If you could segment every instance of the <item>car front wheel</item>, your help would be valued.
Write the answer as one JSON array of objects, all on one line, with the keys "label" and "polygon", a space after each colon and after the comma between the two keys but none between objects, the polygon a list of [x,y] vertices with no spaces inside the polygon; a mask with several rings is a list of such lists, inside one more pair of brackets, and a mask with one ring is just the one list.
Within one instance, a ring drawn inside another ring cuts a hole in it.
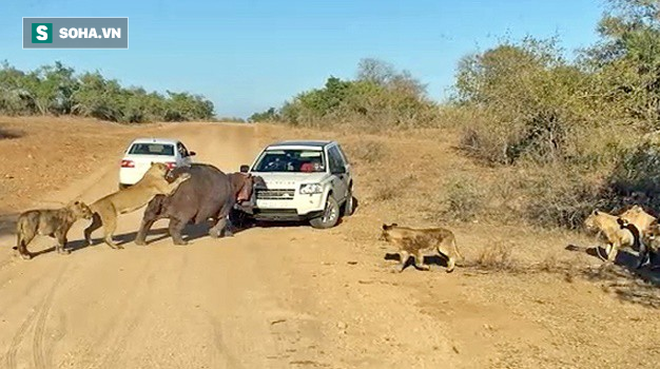
[{"label": "car front wheel", "polygon": [[310,223],[313,228],[321,229],[325,229],[334,227],[338,222],[340,214],[340,208],[336,200],[330,194],[327,200],[325,209],[322,215],[316,218],[311,219]]},{"label": "car front wheel", "polygon": [[344,204],[343,215],[344,216],[350,216],[354,214],[355,210],[357,203],[356,205],[357,200],[355,198],[352,193],[351,189],[348,193],[347,198]]}]

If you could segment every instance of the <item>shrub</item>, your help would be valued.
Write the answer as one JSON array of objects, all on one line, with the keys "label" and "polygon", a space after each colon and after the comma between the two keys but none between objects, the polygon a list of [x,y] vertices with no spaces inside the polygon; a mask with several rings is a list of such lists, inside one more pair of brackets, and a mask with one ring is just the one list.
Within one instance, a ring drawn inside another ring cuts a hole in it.
[{"label": "shrub", "polygon": [[496,242],[493,244],[485,247],[481,249],[473,265],[479,269],[489,271],[512,271],[516,269],[517,264],[511,256],[512,245],[501,242]]},{"label": "shrub", "polygon": [[608,207],[608,203],[602,196],[603,192],[598,183],[592,183],[580,175],[573,176],[569,173],[544,173],[535,178],[530,178],[526,186],[527,202],[524,206],[522,216],[537,225],[548,227],[565,227],[571,229],[579,229],[588,215],[596,208]]},{"label": "shrub", "polygon": [[51,66],[43,66],[28,72],[21,71],[4,62],[0,68],[0,113],[12,115],[49,114],[72,114],[125,123],[138,123],[158,120],[169,121],[205,120],[213,117],[213,104],[202,96],[185,93],[178,93],[167,91],[167,97],[155,92],[148,93],[145,89],[132,87],[124,88],[117,80],[107,79],[97,72],[75,75],[74,70],[58,62]]},{"label": "shrub", "polygon": [[265,112],[253,114],[250,120],[255,121],[280,121],[294,125],[312,127],[336,126],[342,124],[358,127],[362,130],[375,131],[393,127],[402,128],[425,127],[433,126],[438,117],[438,106],[426,96],[425,86],[406,71],[397,71],[391,65],[375,59],[363,59],[359,64],[357,78],[353,80],[343,80],[330,75],[323,87],[300,93],[287,102],[277,111],[272,108]]},{"label": "shrub", "polygon": [[347,147],[349,150],[349,156],[355,159],[358,164],[363,162],[370,164],[381,161],[385,158],[386,154],[386,150],[384,146],[381,142],[377,141],[362,141],[354,146]]},{"label": "shrub", "polygon": [[473,178],[457,178],[449,182],[446,186],[446,208],[448,209],[444,212],[444,216],[462,221],[470,221],[475,219],[485,206],[484,194],[481,188],[477,187],[476,183]]},{"label": "shrub", "polygon": [[651,136],[650,138],[644,141],[637,146],[630,148],[623,153],[611,173],[607,179],[607,184],[613,195],[614,200],[611,206],[622,207],[626,205],[628,201],[633,200],[638,204],[647,206],[656,209],[660,209],[660,168],[660,148],[659,143],[656,137]]}]

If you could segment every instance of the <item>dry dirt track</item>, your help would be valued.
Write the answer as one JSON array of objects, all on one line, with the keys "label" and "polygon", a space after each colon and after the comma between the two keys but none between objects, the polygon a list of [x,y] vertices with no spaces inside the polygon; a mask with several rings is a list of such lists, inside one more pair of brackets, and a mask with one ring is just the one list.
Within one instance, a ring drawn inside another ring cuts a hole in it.
[{"label": "dry dirt track", "polygon": [[[5,251],[0,257],[0,368],[214,368],[318,367],[385,367],[399,363],[414,364],[418,360],[435,367],[453,355],[451,344],[435,334],[445,328],[424,317],[410,315],[405,293],[378,293],[389,286],[372,286],[369,294],[362,292],[355,280],[347,281],[341,270],[355,267],[345,263],[350,257],[350,245],[341,237],[341,227],[323,232],[304,227],[250,229],[229,239],[213,240],[202,234],[186,247],[174,247],[168,237],[141,248],[132,243],[143,211],[120,217],[117,238],[127,241],[125,250],[112,250],[103,244],[80,249],[67,256],[47,252],[30,261],[23,261]],[[197,161],[211,162],[226,171],[235,171],[239,164],[250,161],[259,149],[252,127],[198,124],[168,128],[162,135],[179,137],[198,153]],[[90,202],[116,189],[116,158],[107,158],[107,165],[91,177],[45,199],[64,201],[78,197]],[[362,325],[358,328],[339,320],[355,308],[364,312],[355,317]],[[72,230],[68,239],[77,247],[86,221],[79,221]],[[54,241],[43,238],[31,245],[31,250],[48,249]],[[159,239],[164,221],[157,224],[149,240]],[[397,355],[387,343],[394,335],[399,346]],[[411,355],[420,349],[432,355],[417,359]],[[13,237],[5,236],[0,239],[2,245],[14,244]],[[383,303],[399,300],[405,301],[382,310]]]},{"label": "dry dirt track", "polygon": [[[588,281],[578,273],[583,266],[600,264],[594,257],[563,250],[569,242],[587,246],[591,241],[573,233],[494,224],[453,222],[447,225],[456,232],[461,252],[473,261],[496,245],[511,245],[512,259],[519,267],[545,261],[552,272],[486,272],[463,267],[448,275],[440,265],[425,273],[409,267],[402,275],[388,272],[395,261],[383,259],[390,249],[376,240],[381,222],[399,221],[410,224],[433,225],[419,209],[440,187],[443,176],[456,170],[490,174],[452,151],[453,139],[444,132],[435,135],[359,136],[262,125],[256,126],[194,123],[121,126],[103,122],[74,119],[4,117],[0,124],[26,132],[23,138],[0,141],[0,209],[25,210],[34,199],[47,207],[78,197],[90,202],[116,189],[118,153],[132,137],[150,135],[181,138],[199,155],[196,160],[213,163],[225,171],[235,171],[240,164],[250,161],[265,142],[283,138],[336,138],[352,150],[357,182],[356,194],[362,204],[357,213],[335,228],[319,232],[308,227],[252,228],[227,239],[211,240],[205,234],[205,226],[188,229],[195,238],[188,247],[176,247],[162,234],[167,221],[158,222],[146,248],[132,243],[143,211],[120,217],[117,239],[125,242],[125,250],[112,250],[103,244],[80,249],[65,257],[48,251],[30,261],[20,260],[11,249],[16,241],[1,230],[6,224],[0,219],[0,368],[467,368],[655,368],[659,359],[660,326],[656,310],[627,298],[610,282]],[[378,200],[384,167],[393,180],[422,178],[419,187],[390,201]],[[357,148],[376,141],[384,160],[368,163]],[[45,182],[54,176],[67,185],[58,192],[44,195]],[[79,248],[84,221],[76,224],[68,236],[73,246]],[[50,249],[54,240],[40,238],[31,250]],[[574,263],[576,273],[564,275],[554,267]],[[92,173],[82,180],[70,182],[82,173]]]}]

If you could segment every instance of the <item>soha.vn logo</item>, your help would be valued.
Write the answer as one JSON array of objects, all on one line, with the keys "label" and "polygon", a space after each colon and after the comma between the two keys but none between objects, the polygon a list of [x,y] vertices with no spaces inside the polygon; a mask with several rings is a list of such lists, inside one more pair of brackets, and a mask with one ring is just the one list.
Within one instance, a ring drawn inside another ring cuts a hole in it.
[{"label": "soha.vn logo", "polygon": [[53,43],[53,27],[52,23],[32,23],[32,43]]}]

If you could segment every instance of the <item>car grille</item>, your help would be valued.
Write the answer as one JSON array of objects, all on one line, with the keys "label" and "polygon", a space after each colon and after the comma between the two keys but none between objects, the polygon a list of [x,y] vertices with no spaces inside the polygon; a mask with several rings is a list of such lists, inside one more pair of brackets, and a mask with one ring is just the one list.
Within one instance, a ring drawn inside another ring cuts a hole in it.
[{"label": "car grille", "polygon": [[259,200],[293,200],[295,193],[295,189],[262,189],[256,191],[256,198]]}]

